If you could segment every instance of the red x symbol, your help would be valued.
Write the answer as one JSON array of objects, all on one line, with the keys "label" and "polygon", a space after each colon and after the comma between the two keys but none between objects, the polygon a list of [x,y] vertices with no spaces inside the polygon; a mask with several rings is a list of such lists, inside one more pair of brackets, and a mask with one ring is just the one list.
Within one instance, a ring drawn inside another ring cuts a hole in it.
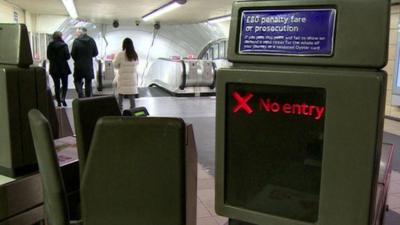
[{"label": "red x symbol", "polygon": [[240,96],[240,94],[236,91],[232,93],[232,95],[235,99],[237,101],[237,105],[234,107],[233,112],[236,113],[241,109],[242,109],[248,113],[246,114],[250,114],[253,113],[253,112],[252,108],[246,103],[253,97],[253,94],[251,93],[247,93],[244,97]]}]

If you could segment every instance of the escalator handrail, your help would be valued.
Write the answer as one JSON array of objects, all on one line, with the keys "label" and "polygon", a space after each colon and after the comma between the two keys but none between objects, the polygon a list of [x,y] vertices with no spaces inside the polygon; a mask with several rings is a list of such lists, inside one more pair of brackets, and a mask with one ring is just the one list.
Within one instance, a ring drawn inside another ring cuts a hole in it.
[{"label": "escalator handrail", "polygon": [[157,58],[157,60],[159,60],[171,62],[179,62],[183,60],[177,60],[166,58]]},{"label": "escalator handrail", "polygon": [[181,60],[182,68],[182,82],[180,86],[178,87],[182,90],[184,90],[186,86],[187,77],[185,61],[183,60]]},{"label": "escalator handrail", "polygon": [[217,70],[215,62],[212,61],[213,75],[213,79],[212,83],[209,87],[211,88],[209,89],[214,89],[216,84],[216,78]]}]

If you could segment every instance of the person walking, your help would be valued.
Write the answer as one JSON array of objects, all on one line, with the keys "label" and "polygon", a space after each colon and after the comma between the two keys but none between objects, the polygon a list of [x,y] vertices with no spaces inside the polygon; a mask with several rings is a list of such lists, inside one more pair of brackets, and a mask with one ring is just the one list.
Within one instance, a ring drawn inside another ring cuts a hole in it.
[{"label": "person walking", "polygon": [[130,101],[130,107],[131,109],[135,107],[135,96],[138,92],[137,83],[137,76],[138,56],[136,52],[134,47],[133,42],[130,38],[124,38],[122,46],[122,51],[117,54],[113,62],[114,68],[118,70],[117,77],[116,76],[117,84],[118,101],[121,111],[123,107],[123,99],[125,95],[129,97]]},{"label": "person walking", "polygon": [[87,35],[87,29],[83,27],[77,29],[77,38],[74,40],[72,48],[71,55],[74,61],[74,82],[77,93],[79,98],[83,98],[83,79],[85,86],[85,96],[88,97],[92,96],[92,79],[94,78],[93,61],[93,57],[96,57],[98,55],[98,51],[97,46],[93,38]]},{"label": "person walking", "polygon": [[[53,39],[49,44],[47,48],[47,57],[50,63],[49,72],[54,82],[54,92],[58,107],[61,107],[61,103],[63,106],[67,106],[65,99],[68,89],[68,75],[72,73],[68,64],[68,60],[70,59],[70,55],[69,50],[67,44],[63,41],[62,37],[62,33],[58,31],[54,32],[52,37]],[[60,87],[60,83],[62,83],[62,90]]]}]

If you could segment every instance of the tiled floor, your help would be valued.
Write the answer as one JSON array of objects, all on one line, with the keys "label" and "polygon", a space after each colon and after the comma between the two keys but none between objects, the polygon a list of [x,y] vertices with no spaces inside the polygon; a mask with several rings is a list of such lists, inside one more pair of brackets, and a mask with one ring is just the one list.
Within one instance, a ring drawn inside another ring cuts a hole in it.
[{"label": "tiled floor", "polygon": [[[394,216],[393,220],[398,220],[392,222],[396,222],[398,223],[393,223],[393,225],[398,224],[400,224],[400,171],[396,171],[392,170],[391,181],[388,196],[388,202],[389,208],[392,214],[398,214],[396,215],[392,215],[388,216],[387,215],[388,223],[392,216]],[[398,122],[391,120],[385,120],[385,124],[384,129],[387,132],[400,136],[400,122]]]},{"label": "tiled floor", "polygon": [[214,208],[214,199],[215,195],[214,186],[214,177],[208,174],[206,170],[199,164],[198,171],[198,194],[197,203],[198,201],[197,208],[197,225],[222,225],[227,222],[227,218],[221,217],[216,215]]},{"label": "tiled floor", "polygon": [[[396,213],[400,215],[400,172],[398,171],[392,171],[392,173],[389,190],[388,201],[389,209]],[[398,135],[400,136],[400,122],[395,121],[391,120],[385,120],[385,125],[384,130],[387,132]],[[400,221],[397,223],[400,224]]]},{"label": "tiled floor", "polygon": [[[198,225],[222,225],[227,222],[227,218],[217,216],[214,209],[214,199],[215,195],[214,186],[214,142],[213,138],[214,134],[215,106],[215,97],[187,98],[159,97],[161,98],[141,98],[136,100],[136,106],[146,106],[151,116],[165,116],[180,117],[189,123],[193,123],[196,137],[198,139],[208,139],[206,140],[196,140],[198,149],[199,159],[198,173],[197,222]],[[400,171],[392,171],[388,202],[390,210],[388,213],[386,225],[400,225]],[[391,120],[385,120],[385,131],[400,136],[400,122],[396,122]],[[71,111],[69,107],[68,111],[71,119]],[[128,104],[127,99],[123,104]]]}]

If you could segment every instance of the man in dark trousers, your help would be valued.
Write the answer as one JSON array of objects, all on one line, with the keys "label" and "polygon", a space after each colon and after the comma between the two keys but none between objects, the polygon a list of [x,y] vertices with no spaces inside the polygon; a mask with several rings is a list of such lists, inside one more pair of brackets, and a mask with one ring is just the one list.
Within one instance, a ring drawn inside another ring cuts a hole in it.
[{"label": "man in dark trousers", "polygon": [[74,82],[77,93],[79,98],[83,98],[83,79],[85,84],[85,96],[88,97],[92,96],[92,79],[94,78],[93,61],[93,57],[96,57],[98,54],[98,50],[95,41],[91,37],[87,35],[87,29],[83,27],[77,29],[77,35],[78,37],[74,40],[72,48],[71,55],[74,61]]}]

